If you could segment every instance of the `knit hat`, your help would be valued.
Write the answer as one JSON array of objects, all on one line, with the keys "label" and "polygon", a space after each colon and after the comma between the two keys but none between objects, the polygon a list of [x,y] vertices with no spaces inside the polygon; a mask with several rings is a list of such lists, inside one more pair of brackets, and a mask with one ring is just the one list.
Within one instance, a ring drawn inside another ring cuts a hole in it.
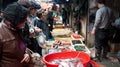
[{"label": "knit hat", "polygon": [[29,7],[36,9],[40,9],[42,7],[40,5],[36,3],[31,1],[31,6]]},{"label": "knit hat", "polygon": [[22,5],[28,8],[40,9],[41,8],[40,4],[39,4],[34,0],[18,0],[17,2]]},{"label": "knit hat", "polygon": [[3,13],[3,18],[11,22],[12,25],[15,26],[24,21],[25,21],[25,20],[27,17],[28,13],[28,9],[19,4],[15,2],[16,3],[11,4],[7,6]]}]

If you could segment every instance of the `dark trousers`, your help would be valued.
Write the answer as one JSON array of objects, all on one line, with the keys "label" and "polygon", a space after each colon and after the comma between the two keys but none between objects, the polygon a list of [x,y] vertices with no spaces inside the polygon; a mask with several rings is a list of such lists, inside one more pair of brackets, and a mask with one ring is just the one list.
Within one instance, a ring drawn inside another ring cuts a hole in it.
[{"label": "dark trousers", "polygon": [[63,25],[64,23],[66,27],[67,25],[66,18],[63,18],[62,23],[63,21]]},{"label": "dark trousers", "polygon": [[53,29],[53,20],[49,20],[49,25],[50,23],[49,30],[52,31]]},{"label": "dark trousers", "polygon": [[[110,48],[108,44],[109,37],[108,30],[106,29],[97,29],[95,33],[95,42],[96,54],[100,56],[103,55],[101,56],[106,56]],[[101,53],[102,53],[102,54],[101,55]]]}]

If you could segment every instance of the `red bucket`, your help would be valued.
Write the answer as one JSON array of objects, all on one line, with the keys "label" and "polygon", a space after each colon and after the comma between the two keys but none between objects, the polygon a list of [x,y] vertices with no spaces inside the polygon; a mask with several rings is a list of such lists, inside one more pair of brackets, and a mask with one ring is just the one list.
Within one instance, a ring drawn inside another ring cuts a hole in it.
[{"label": "red bucket", "polygon": [[[58,64],[52,64],[48,62],[53,61],[54,59],[69,59],[69,58],[75,58],[77,56],[77,58],[79,58],[82,62],[84,66],[84,67],[86,67],[87,63],[90,61],[90,58],[89,55],[83,52],[79,52],[79,51],[70,51],[70,52],[58,52],[58,53],[47,54],[46,56],[43,57],[43,60],[47,67],[58,67],[59,65]],[[77,55],[78,55],[78,56]]]},{"label": "red bucket", "polygon": [[92,67],[99,67],[99,66],[95,61],[91,60],[90,59],[90,63],[92,64]]}]

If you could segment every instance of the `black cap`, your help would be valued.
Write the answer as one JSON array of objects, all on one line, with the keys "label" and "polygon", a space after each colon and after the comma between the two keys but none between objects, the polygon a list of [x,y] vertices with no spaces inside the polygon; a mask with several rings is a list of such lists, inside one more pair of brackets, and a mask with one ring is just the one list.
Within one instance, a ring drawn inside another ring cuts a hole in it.
[{"label": "black cap", "polygon": [[105,0],[98,0],[98,3],[103,4],[107,3],[106,2]]},{"label": "black cap", "polygon": [[40,7],[42,6],[35,1],[33,0],[18,0],[17,2],[27,8],[38,9],[42,8]]},{"label": "black cap", "polygon": [[42,7],[40,5],[34,2],[31,2],[31,3],[30,7],[36,9],[40,9]]}]

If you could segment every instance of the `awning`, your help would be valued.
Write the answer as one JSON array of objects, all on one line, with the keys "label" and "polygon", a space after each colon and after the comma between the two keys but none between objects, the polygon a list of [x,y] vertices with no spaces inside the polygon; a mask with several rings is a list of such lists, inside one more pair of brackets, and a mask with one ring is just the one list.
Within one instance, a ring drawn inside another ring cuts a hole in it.
[{"label": "awning", "polygon": [[54,3],[59,4],[69,3],[71,1],[69,0],[52,0]]}]

